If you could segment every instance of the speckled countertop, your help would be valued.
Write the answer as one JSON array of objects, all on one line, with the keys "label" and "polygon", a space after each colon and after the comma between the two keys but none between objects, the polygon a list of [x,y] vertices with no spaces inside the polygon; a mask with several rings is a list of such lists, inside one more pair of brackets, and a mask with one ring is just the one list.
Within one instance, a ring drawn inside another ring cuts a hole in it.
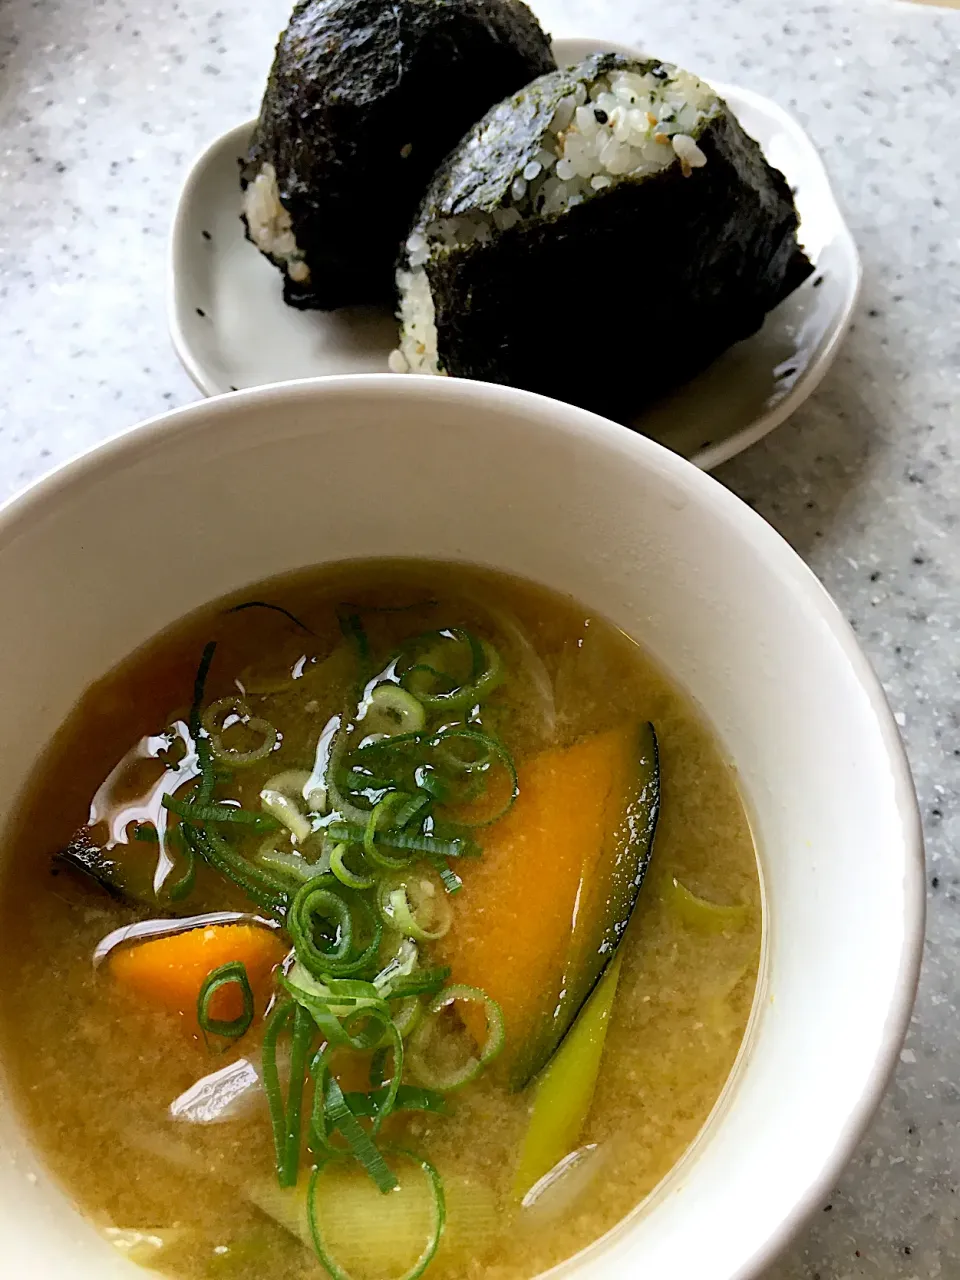
[{"label": "speckled countertop", "polygon": [[[854,330],[823,388],[787,425],[719,472],[720,479],[761,511],[811,564],[851,619],[888,692],[910,752],[928,836],[930,911],[926,964],[912,1029],[895,1082],[856,1158],[809,1228],[770,1274],[769,1280],[956,1280],[960,1275],[960,976],[960,292],[960,12],[888,2],[813,3],[809,0],[684,0],[646,8],[636,0],[538,0],[538,13],[555,35],[595,34],[637,44],[712,76],[756,88],[795,111],[818,143],[862,251],[866,278]],[[287,0],[217,5],[214,0],[0,0],[0,493],[5,495],[96,440],[197,395],[170,349],[165,320],[166,237],[177,186],[193,153],[212,136],[253,114]]]}]

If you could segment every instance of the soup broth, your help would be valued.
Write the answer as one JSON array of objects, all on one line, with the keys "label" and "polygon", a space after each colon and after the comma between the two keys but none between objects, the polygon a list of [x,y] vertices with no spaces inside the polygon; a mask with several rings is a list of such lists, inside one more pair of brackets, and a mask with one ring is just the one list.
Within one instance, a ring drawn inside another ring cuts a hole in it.
[{"label": "soup broth", "polygon": [[[344,1271],[358,1280],[385,1280],[423,1267],[432,1280],[524,1280],[573,1254],[616,1224],[668,1173],[707,1119],[737,1057],[756,987],[762,929],[757,859],[733,775],[693,704],[631,639],[571,601],[527,583],[465,566],[379,561],[326,567],[266,583],[185,619],[86,692],[42,760],[4,840],[0,940],[7,978],[0,988],[0,1038],[9,1088],[44,1159],[85,1213],[133,1260],[175,1277],[291,1280]],[[599,1064],[567,1050],[589,1017],[606,1035]],[[312,900],[294,967],[290,917],[310,884],[328,894]],[[370,1111],[390,1090],[401,1038],[404,1086],[379,1128]],[[306,1207],[309,1200],[327,1267],[317,1258]],[[439,1233],[435,1184],[443,1188],[447,1226]],[[203,978],[217,969],[222,986],[203,992]],[[450,983],[483,992],[453,999]]]}]

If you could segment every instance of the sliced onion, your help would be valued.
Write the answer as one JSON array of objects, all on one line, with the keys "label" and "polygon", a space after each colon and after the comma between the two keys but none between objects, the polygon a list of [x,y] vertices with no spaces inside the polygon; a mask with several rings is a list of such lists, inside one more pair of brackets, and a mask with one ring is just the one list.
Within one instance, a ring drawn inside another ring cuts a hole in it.
[{"label": "sliced onion", "polygon": [[242,1058],[217,1071],[203,1077],[178,1097],[169,1107],[169,1116],[175,1120],[206,1125],[223,1123],[249,1113],[263,1090],[257,1070],[247,1059]]},{"label": "sliced onion", "polygon": [[554,1219],[572,1210],[605,1165],[609,1150],[596,1144],[588,1144],[569,1153],[535,1183],[522,1198],[521,1207],[525,1212],[521,1224],[539,1228],[547,1220]]},{"label": "sliced onion", "polygon": [[514,654],[528,681],[536,701],[541,725],[540,736],[545,743],[552,742],[556,736],[557,720],[556,705],[553,684],[542,660],[518,619],[509,611],[489,604],[474,597],[466,597],[469,603],[483,611],[513,644]]},{"label": "sliced onion", "polygon": [[301,808],[305,803],[305,788],[311,784],[311,773],[305,770],[288,770],[274,776],[265,783],[260,793],[260,799],[263,809],[271,814],[290,831],[299,844],[303,844],[313,832],[312,824]]},{"label": "sliced onion", "polygon": [[316,878],[328,869],[324,859],[314,863],[307,860],[301,853],[277,848],[277,835],[267,837],[261,845],[255,861],[270,870],[278,871],[289,874],[293,879],[303,882]]}]

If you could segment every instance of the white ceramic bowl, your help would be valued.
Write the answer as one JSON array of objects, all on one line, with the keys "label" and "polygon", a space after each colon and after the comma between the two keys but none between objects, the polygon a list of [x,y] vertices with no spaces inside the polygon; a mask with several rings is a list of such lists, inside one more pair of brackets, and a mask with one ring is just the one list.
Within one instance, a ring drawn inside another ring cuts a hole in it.
[{"label": "white ceramic bowl", "polygon": [[[36,485],[0,512],[0,667],[2,818],[44,744],[86,685],[154,633],[194,607],[259,578],[311,562],[383,554],[464,559],[510,570],[571,594],[636,636],[697,699],[737,768],[755,831],[766,891],[766,940],[761,987],[744,1050],[726,1093],[691,1151],[655,1194],[614,1231],[554,1274],[610,1280],[645,1275],[664,1280],[731,1280],[755,1276],[829,1189],[879,1100],[907,1024],[918,969],[923,921],[923,866],[918,817],[908,768],[883,693],[842,617],[804,564],[767,524],[711,478],[649,440],[576,409],[509,389],[452,380],[363,376],[269,387],[186,407],[110,442]],[[74,1211],[37,1162],[7,1104],[0,1111],[0,1237],[4,1275],[50,1280],[104,1280],[137,1274]]]}]

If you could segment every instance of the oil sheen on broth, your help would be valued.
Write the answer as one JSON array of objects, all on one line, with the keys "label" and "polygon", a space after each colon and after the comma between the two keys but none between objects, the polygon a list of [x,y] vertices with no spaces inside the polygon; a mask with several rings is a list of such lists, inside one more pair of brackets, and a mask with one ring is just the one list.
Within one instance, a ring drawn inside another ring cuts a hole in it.
[{"label": "oil sheen on broth", "polygon": [[[523,582],[460,566],[380,562],[336,566],[270,582],[187,618],[87,692],[45,755],[5,840],[1,938],[8,979],[0,990],[0,1031],[8,1081],[41,1154],[85,1212],[132,1259],[173,1276],[274,1280],[327,1274],[312,1245],[306,1194],[315,1164],[314,1223],[331,1266],[362,1280],[383,1280],[412,1271],[438,1232],[436,1187],[408,1150],[435,1169],[446,1200],[446,1226],[425,1272],[436,1280],[531,1278],[596,1239],[636,1206],[676,1163],[715,1105],[737,1054],[754,996],[762,928],[756,855],[733,777],[693,705],[626,636],[570,601]],[[214,912],[241,912],[271,923],[221,923],[99,946],[120,927]],[[587,1020],[607,1032],[599,1065],[575,1038]],[[198,661],[216,640],[196,721],[190,723]],[[651,724],[659,747],[659,822],[646,868],[657,782]],[[388,1102],[393,1072],[398,1037],[403,1043],[403,1089]],[[270,1017],[276,1041],[276,1080],[263,1044]],[[212,969],[223,984],[197,999]],[[481,989],[450,1001],[451,983]],[[220,1088],[188,1091],[214,1072]],[[280,929],[287,908],[302,924]],[[74,865],[50,855],[69,847]]]}]

